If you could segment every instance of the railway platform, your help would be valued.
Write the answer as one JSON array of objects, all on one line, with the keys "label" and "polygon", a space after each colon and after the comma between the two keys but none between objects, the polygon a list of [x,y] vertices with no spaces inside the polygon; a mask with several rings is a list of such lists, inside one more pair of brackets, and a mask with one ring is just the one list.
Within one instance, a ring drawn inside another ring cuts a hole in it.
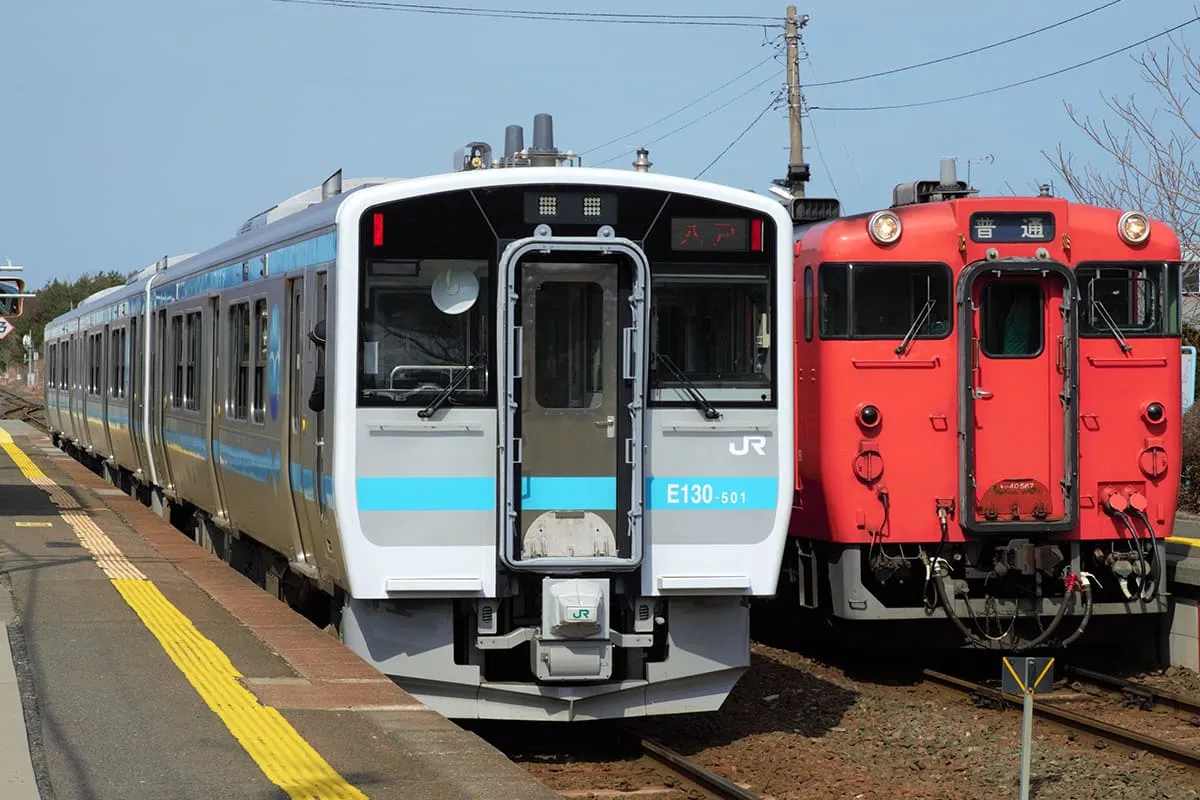
[{"label": "railway platform", "polygon": [[1171,596],[1171,610],[1168,616],[1166,636],[1171,665],[1186,667],[1194,671],[1200,671],[1200,516],[1180,514],[1176,519],[1172,538],[1167,538],[1167,583]]},{"label": "railway platform", "polygon": [[559,796],[485,742],[422,705],[327,634],[210,555],[150,511],[53,447],[46,435],[21,421],[0,421],[0,611],[8,630],[0,640],[0,796],[7,800],[183,800],[219,797],[229,800],[307,799],[548,800]]}]

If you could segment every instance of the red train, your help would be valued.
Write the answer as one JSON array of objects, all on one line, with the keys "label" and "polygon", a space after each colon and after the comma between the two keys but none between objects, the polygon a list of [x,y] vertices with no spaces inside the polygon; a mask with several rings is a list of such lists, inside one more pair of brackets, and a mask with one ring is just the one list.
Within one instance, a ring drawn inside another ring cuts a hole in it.
[{"label": "red train", "polygon": [[982,197],[954,176],[954,161],[943,161],[940,180],[901,184],[889,209],[849,216],[820,213],[821,201],[795,200],[795,376],[797,475],[794,514],[777,597],[842,623],[928,620],[923,633],[949,634],[951,643],[1013,651],[1072,644],[1104,615],[1162,614],[1165,546],[1175,515],[1181,454],[1181,244],[1172,229],[1138,212],[1095,207],[1052,197]]}]

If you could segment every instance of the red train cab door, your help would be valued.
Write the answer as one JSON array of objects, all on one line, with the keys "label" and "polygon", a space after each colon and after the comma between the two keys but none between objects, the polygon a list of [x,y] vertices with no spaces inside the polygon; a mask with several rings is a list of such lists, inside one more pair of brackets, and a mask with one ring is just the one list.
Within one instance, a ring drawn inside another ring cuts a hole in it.
[{"label": "red train cab door", "polygon": [[1007,259],[979,263],[962,272],[956,294],[960,316],[960,524],[972,534],[1071,531],[1078,517],[1077,466],[1077,284],[1072,272],[1059,264],[1031,259]]}]

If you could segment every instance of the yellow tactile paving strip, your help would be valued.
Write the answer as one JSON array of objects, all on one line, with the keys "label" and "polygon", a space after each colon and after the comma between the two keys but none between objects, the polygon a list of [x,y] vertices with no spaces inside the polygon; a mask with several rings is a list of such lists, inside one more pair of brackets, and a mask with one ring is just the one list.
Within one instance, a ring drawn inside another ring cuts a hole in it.
[{"label": "yellow tactile paving strip", "polygon": [[0,445],[30,482],[47,492],[66,522],[133,611],[140,618],[184,676],[268,778],[295,800],[368,800],[365,794],[349,783],[320,756],[276,709],[262,705],[239,680],[243,677],[226,656],[213,642],[202,635],[195,627],[123,553],[81,508],[75,498],[47,477],[15,443],[8,432],[0,429]]}]

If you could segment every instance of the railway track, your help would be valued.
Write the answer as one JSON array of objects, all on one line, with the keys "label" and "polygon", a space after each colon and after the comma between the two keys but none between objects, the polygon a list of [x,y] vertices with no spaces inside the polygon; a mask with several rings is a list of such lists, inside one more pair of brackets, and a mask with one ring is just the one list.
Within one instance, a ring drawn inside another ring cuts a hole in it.
[{"label": "railway track", "polygon": [[[1151,687],[1118,677],[1079,667],[1069,667],[1064,670],[1065,675],[1080,679],[1095,687],[1120,694],[1126,705],[1133,706],[1148,711],[1159,705],[1167,707],[1187,716],[1189,722],[1200,727],[1200,698],[1190,698],[1180,694]],[[1074,689],[1080,690],[1082,686],[1077,680]]]},{"label": "railway track", "polygon": [[44,407],[42,401],[34,396],[22,393],[7,387],[0,387],[0,405],[3,409],[0,414],[3,418],[20,420],[36,426],[44,430],[46,426]]},{"label": "railway track", "polygon": [[[1126,726],[1117,724],[1089,715],[1058,707],[1054,702],[1039,698],[1034,705],[1034,714],[1070,729],[1088,734],[1129,747],[1146,751],[1194,768],[1200,768],[1200,750]],[[1021,706],[1022,698],[973,681],[925,668],[921,673],[928,680],[993,704]],[[1142,693],[1164,698],[1170,694],[1130,683]],[[1101,676],[1106,680],[1129,684],[1130,682],[1108,676]],[[1185,703],[1191,703],[1185,698],[1178,698]]]},{"label": "railway track", "polygon": [[698,787],[717,800],[762,800],[761,796],[744,788],[672,750],[658,742],[648,738],[639,738],[639,744],[644,754],[671,771],[687,782]]},{"label": "railway track", "polygon": [[481,721],[465,725],[499,749],[512,761],[522,766],[563,797],[577,800],[628,796],[644,800],[767,800],[762,796],[707,768],[638,728],[615,721],[599,721],[566,731],[539,723],[495,725]]}]

